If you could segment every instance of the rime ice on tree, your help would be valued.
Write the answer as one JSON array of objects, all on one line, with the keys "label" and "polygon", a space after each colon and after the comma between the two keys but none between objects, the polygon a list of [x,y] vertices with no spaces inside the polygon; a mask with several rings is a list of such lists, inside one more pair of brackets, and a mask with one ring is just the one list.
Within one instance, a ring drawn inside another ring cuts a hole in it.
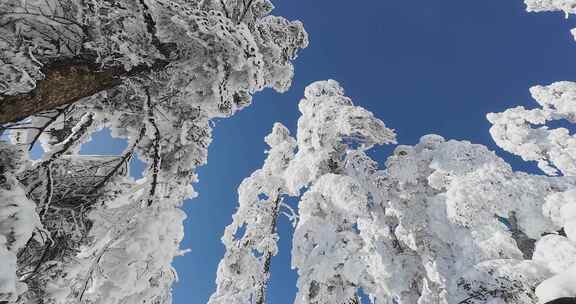
[{"label": "rime ice on tree", "polygon": [[[357,302],[360,287],[373,303],[535,303],[561,296],[571,296],[572,234],[572,195],[576,186],[576,181],[572,176],[552,177],[514,172],[507,163],[483,146],[464,141],[447,140],[437,135],[426,135],[414,146],[398,145],[382,169],[363,152],[375,144],[394,142],[394,133],[369,112],[352,104],[335,81],[316,82],[308,87],[300,106],[302,114],[298,124],[297,152],[283,175],[291,195],[298,195],[301,187],[309,187],[302,197],[299,206],[299,221],[294,234],[292,260],[299,273],[297,303],[312,304]],[[547,99],[542,101],[557,119],[572,117],[570,93],[554,94],[543,88],[534,88],[535,96],[556,96],[554,100]],[[529,136],[534,147],[553,155],[569,155],[571,149]],[[515,129],[507,125],[505,114],[489,114],[491,121],[497,123],[492,132],[501,143],[496,127],[512,133]],[[566,171],[574,163],[562,156],[557,159],[541,152],[545,160]],[[516,119],[509,121],[522,128],[530,128]],[[534,131],[546,134],[547,128]],[[562,229],[568,237],[557,234]]]},{"label": "rime ice on tree", "polygon": [[266,304],[266,287],[270,274],[271,258],[278,253],[277,244],[278,236],[276,232],[278,217],[287,206],[283,203],[282,197],[287,192],[283,175],[288,163],[294,157],[295,141],[289,134],[288,129],[282,125],[277,123],[274,127],[271,134],[266,137],[266,141],[271,149],[267,152],[268,156],[262,168],[256,171],[242,182],[238,190],[239,198],[239,207],[233,217],[233,223],[227,227],[222,240],[227,250],[218,268],[217,289],[210,299],[209,303]]},{"label": "rime ice on tree", "polygon": [[[9,135],[12,143],[26,150],[38,142],[46,150],[43,159],[34,163],[22,158],[22,170],[10,173],[9,197],[20,197],[19,203],[29,218],[39,217],[44,225],[29,220],[16,245],[5,248],[1,255],[11,259],[0,292],[3,298],[25,302],[40,299],[57,303],[167,303],[171,301],[170,288],[177,275],[171,265],[173,257],[182,253],[179,248],[185,215],[179,208],[183,201],[196,195],[191,184],[197,180],[194,169],[206,163],[208,146],[211,141],[211,119],[228,117],[250,104],[254,93],[270,87],[281,93],[289,88],[293,74],[292,62],[308,43],[307,35],[301,22],[270,15],[273,5],[267,0],[243,1],[181,0],[99,1],[80,2],[67,0],[29,1],[9,0],[0,2],[0,103],[0,133]],[[88,161],[82,168],[69,168],[67,160],[76,160],[81,144],[90,140],[90,134],[108,127],[114,136],[129,141],[126,150],[107,165],[110,170],[94,173]],[[66,226],[70,232],[74,220],[88,228],[66,248],[56,247],[59,227]],[[143,178],[138,180],[120,174],[135,154],[148,165]],[[92,179],[88,182],[75,181],[80,189],[71,189],[61,174],[69,169],[73,171],[72,177]],[[30,265],[16,267],[13,254],[20,249],[22,257],[38,256]],[[35,205],[22,199],[26,193],[33,198]],[[9,160],[1,159],[0,166],[5,167]],[[33,275],[23,273],[30,268]]]}]

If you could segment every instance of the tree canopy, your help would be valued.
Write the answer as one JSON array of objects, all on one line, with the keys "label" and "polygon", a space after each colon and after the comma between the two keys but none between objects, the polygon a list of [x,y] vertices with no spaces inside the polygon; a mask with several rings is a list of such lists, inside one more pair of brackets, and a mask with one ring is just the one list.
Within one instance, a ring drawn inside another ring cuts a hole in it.
[{"label": "tree canopy", "polygon": [[[184,235],[182,201],[195,197],[196,169],[206,163],[214,118],[227,118],[251,104],[253,94],[269,87],[281,93],[290,88],[298,52],[309,44],[303,23],[271,15],[274,7],[269,0],[87,0],[7,0],[0,3],[0,233],[0,303],[171,303],[171,286],[178,276],[172,266],[173,258],[186,253],[179,247]],[[294,138],[285,126],[277,122],[265,140],[269,147],[263,166],[248,176],[238,188],[238,208],[222,238],[226,251],[217,271],[217,288],[208,303],[265,304],[272,259],[278,252],[278,218],[285,215],[293,222],[292,266],[298,273],[296,304],[388,303],[393,304],[554,303],[576,297],[576,138],[568,129],[554,125],[558,120],[576,124],[576,82],[562,81],[529,89],[539,108],[518,107],[487,115],[492,138],[502,149],[537,164],[543,174],[519,173],[487,147],[466,141],[451,140],[435,134],[422,136],[416,145],[398,145],[381,165],[368,155],[373,146],[397,144],[396,132],[366,108],[355,105],[335,79],[310,83],[298,105],[301,113]],[[81,156],[79,148],[103,127],[129,143],[120,156]],[[575,12],[576,0],[526,0],[527,10]],[[140,179],[128,175],[128,162],[137,154],[148,167]],[[38,144],[45,151],[40,160],[31,160],[29,151]],[[284,200],[290,197],[299,199],[298,209],[290,207]]]}]

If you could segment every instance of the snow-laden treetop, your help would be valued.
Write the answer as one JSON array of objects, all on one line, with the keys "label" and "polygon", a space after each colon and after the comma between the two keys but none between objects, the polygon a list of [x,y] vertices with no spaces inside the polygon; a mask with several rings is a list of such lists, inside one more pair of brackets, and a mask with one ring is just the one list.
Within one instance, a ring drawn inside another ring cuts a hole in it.
[{"label": "snow-laden treetop", "polygon": [[[364,153],[376,144],[395,143],[395,133],[369,111],[353,104],[336,80],[314,82],[307,88],[299,106],[301,114],[295,142],[285,127],[277,123],[266,140],[272,147],[263,167],[246,179],[239,188],[240,207],[223,238],[227,251],[219,267],[216,292],[210,303],[264,303],[272,257],[277,254],[276,240],[281,237],[274,228],[285,196],[300,196],[292,249],[292,265],[298,272],[296,304],[359,303],[360,289],[372,303],[429,304],[477,303],[538,304],[561,297],[575,297],[576,223],[574,199],[576,179],[568,174],[558,177],[515,172],[506,162],[484,146],[464,141],[448,140],[438,135],[424,135],[416,145],[398,145],[382,167]],[[509,151],[524,157],[528,147],[537,151],[540,158],[524,158],[530,161],[547,162],[564,172],[576,162],[563,156],[572,154],[571,136],[565,128],[550,129],[544,124],[554,119],[563,119],[573,122],[576,83],[562,82],[530,89],[543,108],[531,111],[518,108],[487,115],[494,126],[491,131],[497,143]],[[563,140],[550,140],[549,132],[563,134]],[[234,238],[240,227],[246,230],[241,238]],[[532,120],[534,111],[546,119]]]},{"label": "snow-laden treetop", "polygon": [[360,146],[360,149],[367,149],[376,144],[395,143],[395,132],[386,127],[384,123],[370,112],[360,107],[354,106],[351,99],[345,96],[343,88],[334,80],[316,82],[307,87],[305,91],[305,98],[300,101],[299,108],[302,115],[298,122],[298,151],[293,162],[291,162],[287,170],[289,191],[293,194],[297,194],[301,188],[324,173],[332,171],[339,166],[347,149],[353,146]]}]

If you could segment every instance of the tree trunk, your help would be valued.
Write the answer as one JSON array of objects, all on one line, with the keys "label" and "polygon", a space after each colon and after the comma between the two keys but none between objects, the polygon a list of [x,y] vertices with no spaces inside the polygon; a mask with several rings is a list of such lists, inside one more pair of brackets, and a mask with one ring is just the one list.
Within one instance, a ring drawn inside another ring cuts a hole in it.
[{"label": "tree trunk", "polygon": [[[279,214],[281,201],[281,197],[279,194],[274,201],[273,220],[269,229],[269,234],[275,233],[277,229],[277,222]],[[259,289],[256,299],[256,304],[265,304],[266,298],[266,291],[268,283],[267,281],[262,283]],[[269,276],[271,264],[271,260],[273,256],[271,252],[266,252],[264,256],[264,274]]]},{"label": "tree trunk", "polygon": [[0,124],[19,121],[27,117],[38,113],[55,109],[59,107],[73,103],[81,99],[111,88],[119,84],[121,80],[116,76],[122,72],[118,69],[112,70],[99,71],[94,65],[89,63],[76,61],[72,60],[50,64],[44,69],[45,79],[38,81],[37,86],[34,90],[28,93],[12,96],[1,96],[0,103]]},{"label": "tree trunk", "polygon": [[151,66],[144,65],[135,67],[128,72],[120,68],[113,68],[100,70],[98,66],[91,62],[73,59],[48,64],[44,69],[45,79],[38,81],[35,89],[29,93],[11,96],[0,95],[0,125],[21,120],[35,114],[56,109],[76,102],[83,98],[108,90],[122,83],[122,77],[129,77],[143,74],[166,67],[168,62],[160,59]]}]

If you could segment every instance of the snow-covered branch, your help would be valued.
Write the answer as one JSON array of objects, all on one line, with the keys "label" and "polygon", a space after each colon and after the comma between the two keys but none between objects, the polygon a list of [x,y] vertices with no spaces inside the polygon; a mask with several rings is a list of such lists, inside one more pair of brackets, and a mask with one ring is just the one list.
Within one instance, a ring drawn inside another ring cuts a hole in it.
[{"label": "snow-covered branch", "polygon": [[209,303],[265,304],[267,284],[270,274],[271,260],[277,253],[277,222],[282,204],[282,197],[285,193],[285,183],[282,176],[289,162],[294,156],[295,141],[289,134],[288,130],[282,124],[275,124],[271,134],[266,137],[266,141],[271,148],[267,153],[268,155],[263,167],[244,180],[238,189],[240,206],[234,215],[232,224],[227,227],[222,240],[227,250],[218,268],[217,285],[217,290],[211,297]]}]

